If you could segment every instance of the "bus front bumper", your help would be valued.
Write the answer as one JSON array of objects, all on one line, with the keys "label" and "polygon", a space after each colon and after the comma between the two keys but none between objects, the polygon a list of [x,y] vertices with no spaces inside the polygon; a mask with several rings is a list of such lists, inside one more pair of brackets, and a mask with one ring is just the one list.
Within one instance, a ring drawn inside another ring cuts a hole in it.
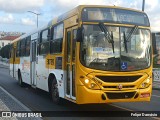
[{"label": "bus front bumper", "polygon": [[98,103],[104,103],[121,102],[133,102],[146,101],[150,101],[151,95],[152,85],[148,86],[150,87],[144,89],[128,90],[122,91],[124,90],[112,91],[95,90],[94,90],[86,88],[85,86],[78,86],[77,89],[77,93],[76,102],[77,104],[81,104]]}]

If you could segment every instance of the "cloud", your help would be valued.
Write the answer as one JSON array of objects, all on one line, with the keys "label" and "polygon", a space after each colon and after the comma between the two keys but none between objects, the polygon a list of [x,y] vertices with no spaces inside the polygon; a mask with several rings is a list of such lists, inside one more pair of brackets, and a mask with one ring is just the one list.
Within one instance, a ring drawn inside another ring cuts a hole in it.
[{"label": "cloud", "polygon": [[[33,19],[37,19],[32,17],[35,16],[28,13],[27,15],[27,11],[33,11],[39,13],[41,13],[39,21],[41,27],[41,23],[47,23],[48,21],[56,16],[58,16],[74,8],[79,5],[108,5],[113,6],[113,5],[130,8],[141,10],[142,8],[142,1],[144,0],[0,0],[0,12],[1,10],[2,14],[0,14],[0,23],[6,23],[23,24],[31,26],[36,24],[36,22],[33,22]],[[159,19],[160,21],[160,15],[159,10],[160,0],[145,0],[145,11],[149,17],[151,25],[153,31],[160,31],[158,28],[160,28]]]},{"label": "cloud", "polygon": [[150,20],[151,28],[152,32],[160,32],[160,24],[159,26],[160,20],[160,15],[158,16],[157,16],[150,18]]},{"label": "cloud", "polygon": [[6,0],[0,0],[0,10],[6,12],[12,12],[12,13],[14,12],[19,13],[17,12],[22,12],[30,10],[37,9],[43,6],[44,4],[44,0],[8,0],[10,1]]},{"label": "cloud", "polygon": [[159,0],[151,0],[153,1],[149,0],[146,0],[146,4],[144,5],[146,5],[146,9],[144,9],[148,12],[153,12],[151,11],[157,12],[153,10],[156,10],[158,8],[159,10],[159,6],[160,2]]},{"label": "cloud", "polygon": [[30,26],[35,25],[35,22],[33,21],[29,18],[22,18],[21,21],[23,25],[32,25]]},{"label": "cloud", "polygon": [[6,24],[10,23],[13,23],[14,21],[13,15],[12,14],[8,14],[4,16],[0,16],[0,23],[6,23],[4,24],[8,23]]},{"label": "cloud", "polygon": [[[106,4],[106,0],[49,0],[49,1],[53,7],[54,10],[61,11],[66,11],[70,10],[79,5],[105,5]],[[110,6],[112,4],[113,6],[114,0],[107,0],[107,3],[110,3]]]},{"label": "cloud", "polygon": [[69,8],[67,7],[73,7],[79,5],[85,5],[83,4],[88,5],[93,5],[91,4],[96,5],[103,4],[105,0],[48,0],[52,3],[55,3],[52,5],[57,5],[65,8],[65,7]]},{"label": "cloud", "polygon": [[52,6],[56,7],[57,10],[61,9],[62,7],[64,11],[65,10],[69,8],[71,9],[79,5],[105,5],[114,6],[112,5],[127,7],[132,7],[136,8],[142,4],[143,3],[139,0],[135,0],[129,3],[128,1],[130,0],[124,0],[126,1],[122,0],[49,0],[49,2],[50,2]]},{"label": "cloud", "polygon": [[[79,5],[92,5],[90,4],[97,5],[109,5],[113,6],[114,5],[124,7],[131,8],[139,10],[142,10],[142,0],[111,0],[48,0],[50,1],[52,6],[53,6],[53,11],[59,11],[55,13],[57,14],[56,15],[64,14],[63,13],[68,11]],[[145,11],[148,15],[150,20],[151,26],[153,31],[157,31],[160,26],[159,22],[160,18],[159,8],[160,2],[160,0],[145,0]]]}]

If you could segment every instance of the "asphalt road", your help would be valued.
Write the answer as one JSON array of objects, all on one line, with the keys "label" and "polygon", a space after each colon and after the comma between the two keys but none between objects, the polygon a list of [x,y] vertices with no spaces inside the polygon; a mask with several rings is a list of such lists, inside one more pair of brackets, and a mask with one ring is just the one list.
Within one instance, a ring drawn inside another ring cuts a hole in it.
[{"label": "asphalt road", "polygon": [[[96,119],[96,113],[100,113],[100,111],[105,111],[104,115],[106,113],[112,114],[108,111],[115,111],[123,116],[123,112],[131,111],[134,113],[138,111],[142,112],[145,111],[152,111],[153,114],[155,110],[156,111],[160,111],[160,100],[159,102],[160,96],[160,90],[153,90],[151,101],[152,102],[147,102],[127,103],[123,103],[103,104],[95,104],[81,105],[77,105],[68,101],[64,101],[64,104],[62,105],[57,105],[52,102],[47,92],[45,92],[41,90],[32,88],[29,86],[27,86],[23,88],[18,85],[17,81],[12,78],[9,74],[9,70],[5,68],[1,67],[0,68],[0,86],[1,86],[16,98],[20,101],[26,106],[33,111],[47,111],[49,114],[49,111],[57,111],[61,111],[61,112],[61,114],[64,113],[64,117],[65,117],[65,113],[69,112],[71,115],[73,111],[73,113],[80,117],[82,114],[82,117],[84,117],[80,120],[85,119],[92,119],[92,120]],[[90,111],[94,111],[93,113],[91,112],[88,113],[86,112],[86,114],[93,114],[88,116],[94,116],[94,119],[93,117],[91,118],[87,117],[87,118],[83,116],[82,113],[84,114],[84,111]],[[144,119],[148,120],[153,119],[160,119],[160,118],[154,117],[147,117]],[[128,119],[128,118],[124,117],[119,117],[115,119],[120,119],[120,120],[124,119]],[[136,117],[131,117],[130,119],[139,119]],[[55,112],[56,115],[57,113],[57,116],[60,112]],[[54,116],[57,118],[55,119],[60,119],[60,117],[58,117]],[[72,119],[76,119],[76,117],[71,117]],[[81,112],[75,112],[77,111],[83,111]],[[42,118],[45,119],[50,119],[48,118]],[[69,119],[70,119],[70,117],[66,117]],[[104,117],[100,119],[105,119]]]}]

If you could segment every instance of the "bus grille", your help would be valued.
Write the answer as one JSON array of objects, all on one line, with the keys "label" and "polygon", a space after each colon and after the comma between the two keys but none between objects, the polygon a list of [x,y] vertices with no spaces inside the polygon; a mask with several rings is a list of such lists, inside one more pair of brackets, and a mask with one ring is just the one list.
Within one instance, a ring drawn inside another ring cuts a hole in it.
[{"label": "bus grille", "polygon": [[113,82],[117,83],[124,82],[133,82],[137,80],[141,77],[143,76],[95,76],[105,82]]},{"label": "bus grille", "polygon": [[[132,85],[125,85],[127,86],[123,86],[123,88],[134,88],[136,86]],[[102,86],[105,88],[117,88],[117,86]]]},{"label": "bus grille", "polygon": [[121,93],[106,93],[107,97],[110,99],[127,99],[132,98],[135,94],[137,92],[125,92]]}]

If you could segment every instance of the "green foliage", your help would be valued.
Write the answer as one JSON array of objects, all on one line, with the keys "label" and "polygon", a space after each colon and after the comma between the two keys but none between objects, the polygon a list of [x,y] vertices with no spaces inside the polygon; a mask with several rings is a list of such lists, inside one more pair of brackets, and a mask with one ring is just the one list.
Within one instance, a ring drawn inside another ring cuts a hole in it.
[{"label": "green foliage", "polygon": [[10,47],[10,45],[7,45],[3,47],[0,49],[0,56],[2,56],[2,58],[8,58],[9,60]]},{"label": "green foliage", "polygon": [[160,64],[158,64],[156,63],[160,60],[158,59],[159,55],[157,53],[153,58],[153,67],[156,68],[160,68]]}]

